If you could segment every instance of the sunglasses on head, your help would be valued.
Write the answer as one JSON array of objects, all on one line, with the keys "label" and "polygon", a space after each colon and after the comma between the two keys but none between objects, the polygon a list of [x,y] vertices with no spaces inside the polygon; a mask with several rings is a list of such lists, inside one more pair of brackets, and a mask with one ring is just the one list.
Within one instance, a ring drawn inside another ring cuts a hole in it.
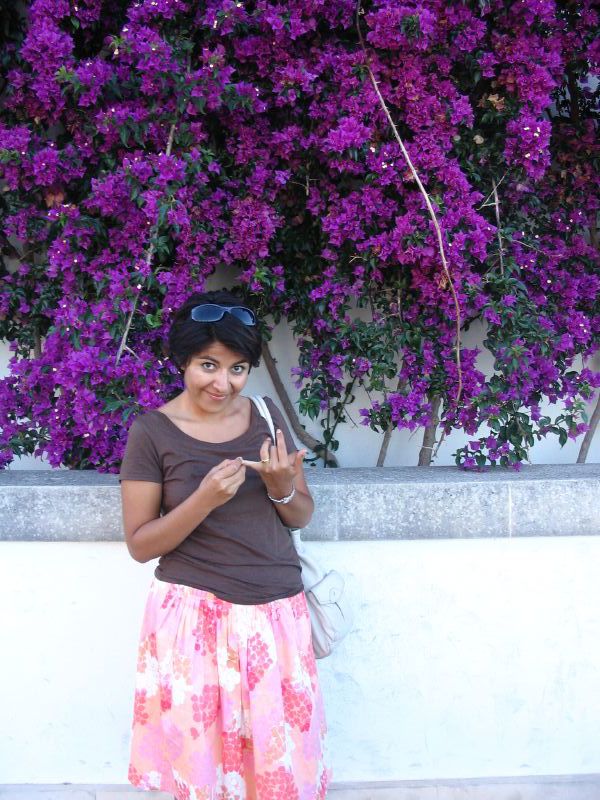
[{"label": "sunglasses on head", "polygon": [[229,313],[246,326],[256,326],[256,317],[254,313],[251,309],[241,306],[224,306],[216,304],[202,304],[193,308],[190,313],[191,319],[198,322],[207,323],[215,322],[220,320],[224,317],[225,313]]}]

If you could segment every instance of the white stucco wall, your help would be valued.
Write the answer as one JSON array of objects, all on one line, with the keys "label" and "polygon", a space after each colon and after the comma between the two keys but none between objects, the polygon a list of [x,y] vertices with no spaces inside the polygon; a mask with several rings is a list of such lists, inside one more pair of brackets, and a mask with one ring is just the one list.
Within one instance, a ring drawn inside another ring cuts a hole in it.
[{"label": "white stucco wall", "polygon": [[[600,584],[598,580],[599,537],[550,538],[355,542],[312,544],[322,559],[350,572],[358,607],[356,629],[333,658],[319,663],[330,728],[330,739],[336,782],[558,774],[600,773]],[[133,563],[121,543],[6,543],[0,543],[0,672],[1,714],[0,783],[125,783],[129,730],[138,629],[152,566]]]},{"label": "white stucco wall", "polygon": [[[383,435],[372,431],[367,427],[357,424],[360,420],[359,409],[368,406],[368,399],[363,392],[357,392],[356,402],[349,408],[352,421],[339,426],[336,435],[340,442],[340,448],[337,455],[341,466],[349,467],[376,466]],[[290,377],[290,369],[297,365],[296,358],[297,351],[292,334],[287,326],[281,325],[276,329],[271,347],[272,353],[277,360],[280,374],[293,401],[297,401],[298,393]],[[416,466],[423,435],[421,428],[413,433],[405,430],[394,432],[389,448],[385,466]],[[531,463],[538,464],[575,463],[581,444],[582,436],[575,443],[570,439],[562,449],[556,437],[550,436],[535,444],[531,451]],[[454,465],[453,453],[470,439],[475,437],[467,436],[461,432],[454,432],[444,440],[434,464],[442,466]],[[245,393],[250,394],[259,393],[277,397],[266,368],[262,366],[252,371]],[[463,337],[463,346],[468,347],[482,347],[483,327],[475,324]],[[14,460],[10,469],[38,469],[48,467],[42,460],[29,457]],[[600,463],[600,433],[596,433],[588,454],[587,463]],[[478,367],[486,374],[491,374],[493,361],[486,350],[478,357]],[[321,438],[322,430],[318,422],[302,416],[301,423],[317,438]],[[0,376],[6,374],[9,355],[7,344],[0,343]],[[542,407],[542,413],[555,417],[563,410],[560,406],[547,404]],[[600,353],[587,367],[600,371]],[[588,417],[592,414],[596,399],[588,405]]]}]

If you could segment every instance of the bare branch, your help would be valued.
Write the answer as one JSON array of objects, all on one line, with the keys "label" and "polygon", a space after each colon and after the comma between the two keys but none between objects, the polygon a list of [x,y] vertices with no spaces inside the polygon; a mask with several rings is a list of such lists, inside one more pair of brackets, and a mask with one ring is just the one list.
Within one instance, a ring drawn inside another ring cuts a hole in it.
[{"label": "bare branch", "polygon": [[[495,204],[493,203],[489,203],[490,198],[495,194],[493,189],[492,192],[487,196],[483,202],[478,208],[477,210],[480,210],[485,207],[489,205],[490,206]],[[509,172],[505,172],[501,179],[495,186],[496,190],[498,188],[507,176]]]},{"label": "bare branch", "polygon": [[549,255],[542,250],[539,248],[534,247],[534,246],[527,243],[522,240],[519,240],[518,243],[521,246],[528,248],[545,255]]},{"label": "bare branch", "polygon": [[[378,467],[383,467],[386,459],[394,428],[393,424],[390,421],[390,424],[385,431],[382,442],[376,465]],[[400,377],[396,389],[396,393],[400,391],[406,383],[404,379]],[[385,398],[387,401],[387,394]]]},{"label": "bare branch", "polygon": [[442,398],[441,395],[435,395],[432,400],[432,406],[431,419],[424,432],[423,441],[419,455],[418,466],[430,466],[433,456],[433,447],[435,443],[435,439],[438,423],[439,425],[439,412]]},{"label": "bare branch", "polygon": [[394,429],[393,425],[390,424],[384,433],[382,443],[378,457],[376,467],[383,467],[386,459],[389,446]]},{"label": "bare branch", "polygon": [[[577,463],[585,463],[591,443],[600,420],[600,393],[598,400],[590,421],[588,429],[585,434],[577,459]],[[598,234],[598,228],[594,223],[589,227],[590,241],[596,249],[600,249],[600,242]]]},{"label": "bare branch", "polygon": [[[126,325],[117,353],[115,360],[117,366],[127,345],[127,340],[128,336],[141,292],[141,288],[137,290],[132,308],[129,314]],[[146,268],[150,267],[156,247],[154,239],[150,244],[146,255],[145,264]],[[168,157],[171,153],[176,127],[174,122],[170,129],[166,151]]]},{"label": "bare branch", "polygon": [[[139,289],[136,294],[132,308],[128,317],[123,335],[115,359],[115,364],[118,365],[123,353],[127,346],[126,344],[129,332],[135,312],[136,311],[141,289]],[[152,259],[154,252],[154,243],[151,243],[148,252],[146,260],[146,265],[148,266]]]},{"label": "bare branch", "polygon": [[493,181],[493,190],[495,211],[499,249],[500,267],[501,275],[504,276],[504,257],[503,259],[504,251],[501,230],[499,199],[497,191],[497,185],[494,178]]},{"label": "bare branch", "polygon": [[127,345],[123,348],[137,359],[140,360],[140,356],[133,350]]},{"label": "bare branch", "polygon": [[303,428],[299,420],[298,415],[280,376],[277,367],[276,362],[271,353],[267,343],[265,342],[262,348],[262,357],[279,398],[293,430],[298,439],[312,451],[321,454],[320,456],[327,463],[332,466],[339,466],[337,459],[325,446]]},{"label": "bare branch", "polygon": [[577,463],[585,463],[596,429],[600,420],[600,394],[599,394],[597,403],[591,418],[588,430],[586,431],[577,459]]},{"label": "bare branch", "polygon": [[458,406],[462,394],[463,384],[460,349],[461,337],[461,318],[459,301],[448,267],[440,225],[428,194],[424,187],[402,140],[386,103],[382,95],[377,81],[371,68],[371,60],[363,38],[360,26],[360,15],[364,13],[361,7],[361,0],[357,1],[356,24],[359,41],[365,57],[368,74],[381,106],[388,120],[395,138],[399,145],[404,157],[424,199],[436,232],[438,243],[438,247],[446,280],[452,294],[456,312],[456,335],[455,348],[458,379],[458,385],[457,394],[454,402]]},{"label": "bare branch", "polygon": [[446,435],[446,431],[443,431],[442,434],[432,455],[432,459],[436,458],[440,448],[444,440]]}]

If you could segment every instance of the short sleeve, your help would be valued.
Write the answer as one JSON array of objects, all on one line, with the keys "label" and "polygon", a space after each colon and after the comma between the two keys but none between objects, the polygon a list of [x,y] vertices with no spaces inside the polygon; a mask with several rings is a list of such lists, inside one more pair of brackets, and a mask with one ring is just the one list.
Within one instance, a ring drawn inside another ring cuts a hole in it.
[{"label": "short sleeve", "polygon": [[156,482],[162,484],[163,478],[161,464],[157,449],[145,419],[141,417],[134,421],[129,431],[126,447],[119,475],[119,480],[136,480]]},{"label": "short sleeve", "polygon": [[263,397],[271,414],[275,429],[279,429],[283,432],[288,453],[296,452],[298,448],[293,438],[288,425],[281,412],[269,397]]}]

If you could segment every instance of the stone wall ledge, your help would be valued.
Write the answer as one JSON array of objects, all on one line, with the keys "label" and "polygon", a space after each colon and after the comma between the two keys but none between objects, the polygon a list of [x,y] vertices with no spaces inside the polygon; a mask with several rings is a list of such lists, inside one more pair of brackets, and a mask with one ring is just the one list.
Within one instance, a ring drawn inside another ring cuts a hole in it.
[{"label": "stone wall ledge", "polygon": [[[527,465],[518,472],[499,468],[481,472],[466,472],[454,467],[437,467],[307,469],[307,479],[316,502],[316,513],[303,535],[305,539],[323,541],[443,539],[538,536],[600,535],[600,464],[578,465]],[[0,471],[0,541],[119,541],[123,539],[118,478],[114,476],[88,471],[51,470],[34,471]]]}]

